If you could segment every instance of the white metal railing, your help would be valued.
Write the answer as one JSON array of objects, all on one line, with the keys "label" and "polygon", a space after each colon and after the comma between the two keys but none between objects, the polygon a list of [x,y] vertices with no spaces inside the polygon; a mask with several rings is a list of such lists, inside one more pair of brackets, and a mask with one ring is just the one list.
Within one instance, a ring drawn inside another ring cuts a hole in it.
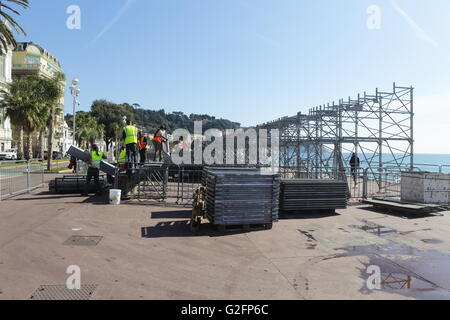
[{"label": "white metal railing", "polygon": [[45,164],[40,160],[33,160],[27,161],[0,161],[0,201],[19,194],[28,193],[33,190],[44,185],[44,172]]}]

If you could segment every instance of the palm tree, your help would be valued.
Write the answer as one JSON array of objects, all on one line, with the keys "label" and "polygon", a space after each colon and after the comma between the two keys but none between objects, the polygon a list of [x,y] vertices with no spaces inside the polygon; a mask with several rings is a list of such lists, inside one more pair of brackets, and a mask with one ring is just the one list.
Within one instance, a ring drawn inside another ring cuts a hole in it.
[{"label": "palm tree", "polygon": [[15,82],[11,84],[8,90],[3,89],[1,92],[3,99],[0,103],[0,108],[4,108],[6,112],[6,116],[9,117],[11,124],[17,128],[19,132],[19,136],[17,148],[18,150],[17,159],[21,161],[24,157],[24,149],[23,138],[24,140],[23,120],[24,116],[22,107],[22,103],[26,98],[24,95],[25,90],[19,90],[19,82]]},{"label": "palm tree", "polygon": [[88,149],[90,144],[94,144],[97,139],[101,139],[103,135],[104,131],[104,125],[100,124],[96,118],[92,116],[88,113],[77,113],[76,122],[77,129],[75,138],[79,146]]},{"label": "palm tree", "polygon": [[48,146],[47,155],[47,170],[51,170],[52,163],[53,147],[53,141],[55,122],[55,118],[63,112],[64,107],[59,104],[61,98],[64,94],[65,81],[66,81],[65,75],[62,73],[57,73],[52,80],[52,85],[53,87],[51,91],[56,93],[56,95],[49,94],[48,98],[50,98],[48,102],[51,104],[51,111],[48,118],[47,123],[49,129],[47,145]]},{"label": "palm tree", "polygon": [[31,75],[17,79],[7,86],[7,88],[0,91],[4,98],[4,100],[0,102],[0,106],[6,109],[6,114],[22,133],[24,131],[27,135],[27,141],[28,149],[25,157],[30,160],[33,156],[32,147],[32,138],[34,133],[42,128],[46,125],[50,111],[52,106],[59,96],[60,87],[55,86],[53,81],[48,79],[43,78],[36,75]]},{"label": "palm tree", "polygon": [[[17,44],[12,31],[8,25],[6,23],[8,23],[18,34],[26,35],[26,33],[22,27],[12,18],[11,13],[17,15],[21,14],[10,5],[15,5],[25,9],[29,7],[29,0],[0,0],[0,17],[5,23],[0,23],[0,54],[5,54],[8,50],[9,47],[16,47]],[[9,13],[5,12],[5,9],[9,11]]]}]

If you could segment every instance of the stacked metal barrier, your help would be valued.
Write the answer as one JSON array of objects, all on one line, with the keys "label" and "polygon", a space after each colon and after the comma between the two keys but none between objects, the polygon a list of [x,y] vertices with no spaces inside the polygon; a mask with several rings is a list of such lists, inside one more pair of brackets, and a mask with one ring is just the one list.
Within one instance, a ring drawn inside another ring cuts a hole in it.
[{"label": "stacked metal barrier", "polygon": [[[55,179],[49,182],[49,192],[59,194],[76,194],[81,193],[85,190],[86,180],[86,176],[63,176],[65,177]],[[94,181],[93,182],[93,178],[88,189],[89,192],[93,192],[98,191]],[[100,177],[100,182],[101,188],[105,188],[107,184],[107,179],[104,177]]]},{"label": "stacked metal barrier", "polygon": [[343,209],[347,207],[347,196],[348,192],[346,183],[342,181],[321,179],[319,180],[294,179],[292,180],[281,180],[280,205],[280,209],[283,211],[294,211],[317,210],[328,210]]},{"label": "stacked metal barrier", "polygon": [[205,168],[203,174],[203,183],[206,188],[206,216],[212,224],[225,226],[230,225],[263,224],[269,224],[278,221],[279,203],[280,177],[279,174],[265,173],[258,169],[228,168]]}]

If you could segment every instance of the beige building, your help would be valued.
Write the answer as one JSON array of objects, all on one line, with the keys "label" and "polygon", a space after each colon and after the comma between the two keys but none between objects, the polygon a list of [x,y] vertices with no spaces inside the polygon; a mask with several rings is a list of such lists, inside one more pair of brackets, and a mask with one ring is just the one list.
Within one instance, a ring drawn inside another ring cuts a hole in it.
[{"label": "beige building", "polygon": [[[58,73],[63,73],[63,70],[59,61],[56,57],[40,46],[32,42],[19,42],[12,56],[12,79],[28,75],[39,75],[39,76],[51,79]],[[65,153],[67,150],[67,133],[68,127],[64,120],[64,97],[62,97],[60,101],[60,108],[62,111],[58,116],[56,120],[55,131],[53,143],[53,150]],[[34,137],[34,152],[38,153],[40,149],[39,140],[39,134],[44,134],[44,142],[42,147],[45,151],[47,148],[47,132],[43,131]],[[18,133],[13,127],[13,138],[17,139]]]}]

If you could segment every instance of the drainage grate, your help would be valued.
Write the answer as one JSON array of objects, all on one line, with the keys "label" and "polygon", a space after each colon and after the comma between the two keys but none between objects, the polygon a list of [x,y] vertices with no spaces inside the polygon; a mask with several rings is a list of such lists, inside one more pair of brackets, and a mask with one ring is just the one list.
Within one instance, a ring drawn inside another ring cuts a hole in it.
[{"label": "drainage grate", "polygon": [[80,290],[73,289],[69,289],[64,285],[43,285],[38,288],[33,294],[30,298],[30,300],[89,300],[96,289],[98,285],[94,284],[89,284],[87,285],[82,285]]},{"label": "drainage grate", "polygon": [[75,235],[73,236],[72,236],[63,243],[63,245],[86,246],[95,246],[104,238],[101,236],[79,236]]}]

